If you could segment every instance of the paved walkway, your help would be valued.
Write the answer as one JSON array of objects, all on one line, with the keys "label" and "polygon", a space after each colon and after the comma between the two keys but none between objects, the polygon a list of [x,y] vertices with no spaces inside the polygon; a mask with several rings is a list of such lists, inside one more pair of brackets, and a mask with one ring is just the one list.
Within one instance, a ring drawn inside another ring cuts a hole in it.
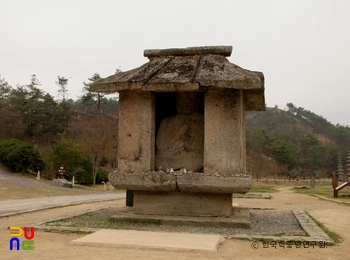
[{"label": "paved walkway", "polygon": [[112,200],[125,198],[125,193],[113,193],[103,194],[97,193],[99,194],[89,194],[74,196],[65,196],[49,197],[33,199],[26,199],[5,201],[1,201],[0,212],[0,217],[15,215],[17,214],[31,212],[46,209],[65,206],[81,204],[82,203],[88,203],[92,202]]},{"label": "paved walkway", "polygon": [[192,234],[168,232],[135,231],[133,230],[119,230],[103,229],[94,233],[74,240],[69,243],[72,245],[99,246],[107,247],[123,247],[146,248],[151,248],[160,250],[165,249],[197,251],[210,251],[215,252],[218,246],[224,239],[221,235],[211,234]]}]

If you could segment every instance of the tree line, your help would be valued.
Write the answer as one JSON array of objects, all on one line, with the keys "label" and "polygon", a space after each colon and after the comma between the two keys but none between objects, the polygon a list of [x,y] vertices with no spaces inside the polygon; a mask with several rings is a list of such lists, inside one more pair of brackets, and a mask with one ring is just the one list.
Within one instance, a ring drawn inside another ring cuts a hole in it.
[{"label": "tree line", "polygon": [[[118,102],[116,98],[109,98],[103,93],[94,93],[90,91],[90,84],[102,77],[96,73],[86,81],[82,83],[82,94],[77,100],[67,99],[69,81],[66,77],[57,76],[56,84],[60,99],[56,99],[41,88],[41,83],[35,74],[31,75],[29,84],[25,85],[10,86],[4,78],[0,77],[0,125],[0,140],[6,145],[10,145],[9,151],[22,151],[19,155],[29,151],[33,154],[35,153],[25,145],[20,145],[21,141],[31,144],[32,148],[40,151],[42,163],[36,170],[42,170],[50,178],[54,177],[57,165],[64,164],[69,165],[69,177],[75,176],[75,179],[84,184],[93,184],[97,181],[107,180],[107,173],[100,169],[102,165],[115,164],[115,151],[117,146],[116,133]],[[17,165],[18,158],[5,154],[0,160],[8,165]],[[25,170],[29,167],[23,167],[11,169]],[[22,161],[27,159],[22,156]]]},{"label": "tree line", "polygon": [[[82,94],[77,100],[67,99],[67,93],[69,89],[69,79],[57,75],[56,84],[60,99],[56,99],[51,95],[42,90],[40,81],[35,74],[31,75],[28,85],[11,86],[0,75],[0,141],[15,138],[33,145],[42,155],[47,175],[51,179],[55,173],[55,167],[59,164],[69,165],[69,173],[82,183],[93,183],[107,177],[101,170],[101,166],[116,166],[118,99],[110,97],[104,93],[90,92],[90,84],[102,78],[95,72],[87,81],[82,83]],[[269,108],[264,112],[246,112],[247,122],[247,159],[248,171],[256,175],[289,176],[330,176],[337,167],[337,157],[340,152],[344,161],[350,146],[350,127],[332,124],[323,117],[301,107],[288,103],[284,111],[277,107]],[[17,147],[26,147],[16,142],[12,142]],[[62,151],[70,151],[67,155]]]},{"label": "tree line", "polygon": [[320,177],[321,175],[329,177],[337,168],[337,155],[341,154],[345,164],[346,153],[350,146],[350,129],[348,126],[334,125],[329,122],[323,117],[301,107],[298,107],[291,103],[287,103],[286,110],[281,110],[277,107],[273,108],[269,108],[264,112],[247,112],[247,151],[254,154],[254,160],[263,160],[262,155],[269,159],[270,165],[269,170],[265,169],[265,174],[269,174],[274,176],[281,175],[291,177],[308,177],[313,176]]}]

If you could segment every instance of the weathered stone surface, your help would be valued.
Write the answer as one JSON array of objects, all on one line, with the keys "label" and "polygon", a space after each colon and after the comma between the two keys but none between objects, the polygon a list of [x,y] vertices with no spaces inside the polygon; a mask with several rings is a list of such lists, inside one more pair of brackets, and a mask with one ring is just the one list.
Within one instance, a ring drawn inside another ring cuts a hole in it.
[{"label": "weathered stone surface", "polygon": [[244,207],[233,207],[232,209],[231,216],[235,216],[236,218],[243,219],[249,219],[250,215],[250,208]]},{"label": "weathered stone surface", "polygon": [[230,216],[232,208],[232,195],[230,194],[193,193],[189,193],[177,191],[178,192],[154,192],[134,191],[134,200],[133,213],[142,214],[170,215],[199,216]]},{"label": "weathered stone surface", "polygon": [[199,89],[199,85],[191,80],[196,76],[196,71],[198,64],[198,57],[181,57],[173,59],[164,66],[162,70],[151,78],[143,88],[143,90],[156,91],[172,91],[197,90]]},{"label": "weathered stone surface", "polygon": [[144,191],[173,191],[177,190],[183,192],[214,193],[245,193],[250,190],[252,182],[252,178],[248,176],[246,177],[221,177],[198,175],[176,175],[164,172],[162,173],[157,172],[141,173],[125,173],[116,171],[109,174],[109,182],[115,187],[121,189]]},{"label": "weathered stone surface", "polygon": [[109,92],[113,92],[120,91],[128,89],[141,89],[143,85],[149,81],[154,75],[158,71],[167,64],[170,60],[170,58],[160,58],[151,61],[139,67],[129,71],[119,73],[100,80],[95,82],[91,87],[91,91]]},{"label": "weathered stone surface", "polygon": [[202,86],[207,86],[220,88],[239,89],[264,89],[264,75],[260,72],[254,72],[247,70],[243,69],[236,65],[229,62],[225,57],[217,55],[209,55],[201,57],[200,65],[194,81],[199,83]]},{"label": "weathered stone surface", "polygon": [[310,186],[311,188],[315,188],[315,180],[313,176],[311,179]]},{"label": "weathered stone surface", "polygon": [[203,55],[213,54],[226,56],[230,56],[232,52],[232,46],[204,46],[202,47],[192,47],[184,48],[162,49],[153,49],[145,50],[144,52],[144,56],[150,58],[158,57],[179,56]]},{"label": "weathered stone surface", "polygon": [[202,154],[193,152],[189,152],[177,154],[165,151],[163,152],[159,152],[157,156],[156,155],[156,160],[155,162],[156,168],[160,166],[164,167],[166,169],[171,169],[175,170],[183,168],[196,171],[202,169],[203,167],[203,152]]},{"label": "weathered stone surface", "polygon": [[154,95],[150,92],[124,91],[119,92],[120,97],[119,106],[118,133],[118,168],[120,171],[134,169],[146,171],[150,171],[154,169],[155,141],[155,136],[154,99]]},{"label": "weathered stone surface", "polygon": [[264,193],[264,195],[263,193],[261,197],[264,199],[271,199],[271,198],[270,194]]},{"label": "weathered stone surface", "polygon": [[204,162],[204,173],[213,175],[217,172],[221,174],[240,173],[246,173],[246,149],[245,110],[245,102],[243,92],[242,90],[208,90],[205,94],[205,125]]},{"label": "weathered stone surface", "polygon": [[184,175],[182,176],[177,176],[177,186],[179,190],[189,192],[197,192],[220,193],[246,193],[250,190],[252,183],[252,179],[249,177],[226,177],[204,176],[188,176]]},{"label": "weathered stone surface", "polygon": [[165,169],[173,168],[174,170],[184,168],[188,170],[198,171],[203,168],[204,133],[204,116],[198,112],[200,112],[198,96],[198,93],[184,92],[177,93],[177,114],[174,116],[164,118],[161,123],[158,132],[156,142],[156,170],[161,166]]},{"label": "weathered stone surface", "polygon": [[155,191],[172,191],[176,190],[176,179],[174,175],[168,174],[157,174],[147,173],[139,174],[125,173],[111,172],[108,177],[110,183],[116,188],[131,190]]},{"label": "weathered stone surface", "polygon": [[244,94],[246,107],[245,106],[246,111],[263,111],[265,110],[265,106],[264,89],[261,89],[257,90],[244,90]]},{"label": "weathered stone surface", "polygon": [[53,181],[52,179],[52,184],[50,185],[60,187],[71,188],[73,187],[72,182],[70,182],[65,179],[54,179]]},{"label": "weathered stone surface", "polygon": [[138,68],[125,72],[119,73],[95,82],[91,86],[91,91],[110,92],[115,92],[129,89],[132,90],[141,89],[147,91],[204,91],[208,89],[219,89],[223,88],[234,89],[244,89],[246,92],[247,105],[246,110],[265,110],[264,89],[264,75],[260,72],[249,71],[229,62],[225,57],[230,55],[232,50],[232,46],[223,46],[213,47],[199,47],[180,49],[150,50],[146,50],[144,55],[149,57],[150,61]]}]

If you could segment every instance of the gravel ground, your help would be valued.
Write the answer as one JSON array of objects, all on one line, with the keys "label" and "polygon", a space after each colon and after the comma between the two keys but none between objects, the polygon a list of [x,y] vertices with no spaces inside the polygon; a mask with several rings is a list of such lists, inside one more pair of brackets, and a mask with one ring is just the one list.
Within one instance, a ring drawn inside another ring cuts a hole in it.
[{"label": "gravel ground", "polygon": [[94,228],[123,229],[128,229],[150,231],[174,232],[206,233],[228,235],[240,234],[257,235],[306,235],[291,211],[264,210],[260,209],[251,209],[251,227],[246,229],[244,228],[208,227],[188,226],[175,226],[154,224],[149,222],[130,221],[126,222],[114,222],[109,220],[110,217],[118,213],[118,209],[114,208],[109,208],[102,210],[89,213],[76,217],[48,223],[45,225],[56,226],[85,227]]}]

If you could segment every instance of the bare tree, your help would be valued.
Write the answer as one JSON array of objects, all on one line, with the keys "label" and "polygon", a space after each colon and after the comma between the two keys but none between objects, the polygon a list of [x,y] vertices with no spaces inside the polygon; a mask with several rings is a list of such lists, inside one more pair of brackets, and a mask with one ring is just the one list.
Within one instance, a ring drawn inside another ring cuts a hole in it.
[{"label": "bare tree", "polygon": [[116,131],[110,127],[104,127],[99,123],[98,128],[93,126],[85,128],[77,137],[77,141],[79,142],[80,147],[84,149],[87,153],[93,166],[93,184],[95,187],[97,173],[103,159],[107,159],[109,162],[113,158],[116,152],[117,140]]}]

